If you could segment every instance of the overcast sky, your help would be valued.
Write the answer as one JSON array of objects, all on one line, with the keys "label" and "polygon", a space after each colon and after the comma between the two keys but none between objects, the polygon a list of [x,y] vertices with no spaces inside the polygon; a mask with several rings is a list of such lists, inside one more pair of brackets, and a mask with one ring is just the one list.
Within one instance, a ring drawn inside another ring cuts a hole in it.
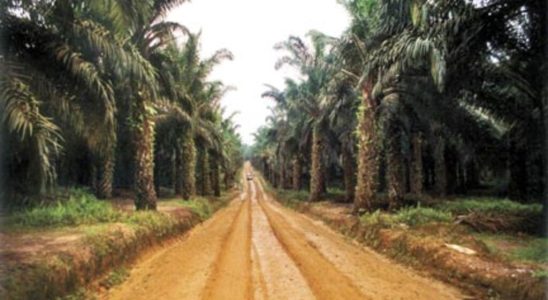
[{"label": "overcast sky", "polygon": [[240,111],[235,120],[240,126],[239,130],[244,143],[253,144],[253,134],[259,126],[264,124],[272,102],[259,96],[266,90],[266,82],[282,89],[285,77],[296,75],[287,67],[277,71],[273,68],[275,63],[282,53],[273,49],[273,45],[293,35],[304,37],[312,28],[333,36],[339,36],[348,26],[350,20],[345,8],[334,0],[194,0],[175,9],[168,15],[167,20],[182,23],[193,32],[202,31],[202,58],[211,55],[218,49],[227,47],[234,55],[234,60],[224,62],[215,69],[210,79],[215,80],[222,80],[225,84],[235,86],[236,90],[228,93],[221,102],[228,112]]}]

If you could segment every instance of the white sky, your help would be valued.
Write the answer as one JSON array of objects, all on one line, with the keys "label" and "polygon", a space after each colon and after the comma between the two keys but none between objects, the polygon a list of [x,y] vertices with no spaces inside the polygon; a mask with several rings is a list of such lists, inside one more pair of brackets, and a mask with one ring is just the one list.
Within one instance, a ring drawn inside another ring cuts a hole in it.
[{"label": "white sky", "polygon": [[334,0],[196,0],[175,9],[167,16],[167,20],[181,23],[194,32],[202,31],[201,41],[202,45],[202,57],[208,57],[220,48],[228,48],[234,55],[234,60],[224,62],[216,67],[210,79],[221,80],[227,85],[235,86],[237,90],[227,93],[221,103],[229,113],[236,111],[241,112],[235,118],[236,123],[240,125],[240,133],[244,143],[253,144],[252,134],[264,123],[269,112],[268,107],[273,103],[260,96],[267,88],[263,85],[267,83],[283,89],[284,78],[297,73],[286,67],[276,71],[273,65],[283,53],[273,49],[273,45],[293,35],[304,37],[307,32],[313,29],[337,37],[348,27],[350,20],[345,8]]}]

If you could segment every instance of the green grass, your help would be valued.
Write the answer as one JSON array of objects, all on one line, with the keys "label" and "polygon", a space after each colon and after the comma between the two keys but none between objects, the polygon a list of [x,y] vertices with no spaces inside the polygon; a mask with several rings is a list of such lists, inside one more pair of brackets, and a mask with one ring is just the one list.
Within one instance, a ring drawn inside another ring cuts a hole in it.
[{"label": "green grass", "polygon": [[516,215],[540,215],[542,212],[542,206],[539,204],[523,204],[506,199],[486,198],[467,198],[454,201],[447,201],[435,206],[437,208],[445,210],[458,215],[465,214],[473,212],[503,215],[509,214]]},{"label": "green grass", "polygon": [[533,277],[539,278],[548,279],[548,270],[544,269],[540,269],[542,270],[537,270],[533,272]]},{"label": "green grass", "polygon": [[491,253],[495,253],[513,261],[517,261],[537,263],[548,264],[548,238],[538,238],[525,235],[523,236],[519,236],[504,234],[495,234],[482,233],[473,235],[485,244]]},{"label": "green grass", "polygon": [[76,291],[75,292],[68,295],[62,297],[58,297],[57,300],[93,300],[97,299],[97,297],[93,295],[88,291],[84,288],[81,288]]},{"label": "green grass", "polygon": [[208,199],[206,198],[200,197],[196,197],[186,201],[182,201],[182,206],[190,209],[195,213],[203,220],[204,220],[210,217],[213,213],[213,208]]},{"label": "green grass", "polygon": [[59,201],[49,204],[42,204],[25,210],[19,211],[14,213],[9,221],[12,224],[30,227],[70,226],[76,225],[118,221],[123,218],[123,214],[113,208],[111,204],[107,202],[97,200],[93,195],[81,191],[77,191],[69,196],[69,199],[65,201]]},{"label": "green grass", "polygon": [[[97,224],[101,223],[120,222],[138,225],[142,225],[154,228],[163,228],[163,224],[159,224],[170,219],[165,216],[154,212],[141,212],[127,213],[116,209],[107,201],[102,201],[95,198],[95,196],[84,190],[78,189],[73,189],[69,191],[68,200],[59,200],[42,204],[29,208],[13,212],[7,219],[6,226],[16,228],[56,227]],[[203,220],[210,217],[218,206],[221,206],[228,202],[229,192],[218,199],[211,201],[204,197],[195,197],[187,201],[179,199],[172,199],[162,200],[158,203],[165,205],[189,208]]]},{"label": "green grass", "polygon": [[129,275],[129,273],[127,269],[123,267],[119,267],[108,274],[108,276],[101,281],[100,284],[108,289],[112,288],[114,286],[118,285],[122,283],[126,280]]},{"label": "green grass", "polygon": [[276,193],[279,198],[291,201],[298,201],[303,202],[308,200],[309,195],[308,191],[302,190],[298,190],[300,191],[292,190],[278,189],[277,188]]},{"label": "green grass", "polygon": [[364,213],[364,214],[360,216],[360,223],[367,226],[371,226],[390,227],[395,224],[394,217],[394,216],[387,213],[384,213],[379,210],[374,211],[376,212],[368,213]]},{"label": "green grass", "polygon": [[[281,189],[276,189],[276,193],[279,198],[285,199],[293,201],[299,201],[303,202],[308,201],[309,195],[309,190],[301,190],[295,191],[297,190]],[[327,192],[322,198],[322,200],[330,200],[341,199],[345,197],[345,191],[338,188],[328,188]]]},{"label": "green grass", "polygon": [[424,224],[434,222],[450,222],[453,218],[451,213],[431,208],[426,208],[418,206],[419,207],[409,207],[400,209],[394,216],[396,222],[404,223],[412,226]]},{"label": "green grass", "polygon": [[308,192],[303,190],[296,191],[292,190],[276,189],[274,193],[277,197],[278,201],[280,201],[285,206],[293,209],[297,209],[303,204],[308,202]]},{"label": "green grass", "polygon": [[512,251],[511,255],[515,258],[521,260],[542,263],[548,263],[548,239],[544,238],[539,238],[533,240],[529,242],[527,246],[517,248],[516,250]]},{"label": "green grass", "polygon": [[154,211],[137,211],[127,216],[125,221],[130,224],[140,226],[153,231],[156,235],[161,236],[167,233],[171,229],[174,222],[173,218],[172,218],[167,215],[160,212]]},{"label": "green grass", "polygon": [[230,191],[228,192],[223,192],[220,197],[216,197],[211,199],[204,197],[196,196],[188,200],[174,199],[162,200],[161,202],[165,204],[187,208],[199,216],[201,220],[205,220],[212,216],[215,211],[229,202],[235,195],[235,191]]},{"label": "green grass", "polygon": [[435,222],[450,222],[453,218],[449,212],[428,208],[417,206],[419,207],[409,207],[403,208],[392,214],[384,213],[379,210],[372,213],[365,213],[359,218],[363,225],[378,225],[382,227],[390,227],[397,224],[403,223],[411,226],[415,226]]}]

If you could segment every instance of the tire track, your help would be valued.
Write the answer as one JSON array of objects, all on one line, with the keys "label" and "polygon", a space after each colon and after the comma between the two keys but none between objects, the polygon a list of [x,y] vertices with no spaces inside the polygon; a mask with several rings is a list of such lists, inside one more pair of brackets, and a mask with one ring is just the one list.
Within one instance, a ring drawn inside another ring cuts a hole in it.
[{"label": "tire track", "polygon": [[255,186],[253,183],[250,185],[252,189],[250,203],[251,201],[251,212],[253,216],[252,219],[252,233],[251,237],[252,253],[252,258],[253,270],[252,268],[253,278],[254,300],[268,300],[267,284],[264,277],[263,268],[261,264],[261,260],[257,246],[255,237],[257,217],[255,213],[256,197],[256,191]]},{"label": "tire track", "polygon": [[229,224],[234,220],[241,207],[240,201],[236,197],[228,207],[222,209],[212,218],[198,225],[186,234],[184,239],[153,253],[148,254],[137,263],[131,271],[130,276],[123,284],[114,288],[101,298],[107,299],[130,299],[134,300],[163,299],[199,299],[203,293],[208,278],[215,263],[215,259],[222,250],[222,244],[229,232]]},{"label": "tire track", "polygon": [[252,198],[251,203],[253,218],[253,222],[252,243],[257,254],[257,263],[261,268],[254,268],[254,277],[259,280],[264,279],[264,286],[259,283],[254,286],[256,299],[285,299],[300,300],[315,299],[314,295],[306,280],[295,263],[285,250],[283,246],[276,237],[270,225],[266,216],[259,205],[257,198],[262,196],[256,187],[255,183],[251,181],[250,186]]},{"label": "tire track", "polygon": [[281,215],[268,207],[270,205],[262,198],[263,192],[261,187],[258,202],[262,210],[265,214],[274,233],[288,254],[295,262],[308,283],[317,299],[335,300],[336,299],[370,299],[363,295],[350,279],[342,273],[316,249],[316,247],[307,241],[304,236],[292,228]]},{"label": "tire track", "polygon": [[367,298],[374,299],[461,299],[465,297],[456,289],[433,279],[420,276],[415,272],[403,266],[396,264],[375,252],[369,249],[351,243],[319,221],[315,221],[304,215],[283,207],[274,201],[268,200],[268,196],[264,194],[267,200],[262,202],[264,206],[279,216],[294,231],[300,233],[300,238],[313,248],[334,267],[344,272],[345,277],[357,287]]},{"label": "tire track", "polygon": [[253,299],[252,282],[251,237],[251,215],[249,190],[245,198],[240,205],[238,213],[230,226],[229,232],[222,244],[219,256],[216,258],[213,270],[207,281],[202,299]]},{"label": "tire track", "polygon": [[255,300],[267,300],[269,299],[267,291],[267,285],[264,277],[260,260],[256,245],[252,241],[252,249],[253,279],[253,291],[254,289],[253,298]]}]

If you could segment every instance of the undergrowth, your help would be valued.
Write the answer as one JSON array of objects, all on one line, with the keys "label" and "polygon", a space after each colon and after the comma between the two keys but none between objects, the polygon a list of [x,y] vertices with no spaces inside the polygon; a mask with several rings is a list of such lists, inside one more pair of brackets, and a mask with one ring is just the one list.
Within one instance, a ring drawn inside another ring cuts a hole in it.
[{"label": "undergrowth", "polygon": [[97,200],[93,195],[83,192],[79,192],[70,196],[68,200],[64,201],[59,201],[55,203],[41,204],[32,208],[16,212],[12,216],[10,221],[14,224],[31,227],[52,226],[69,226],[76,225],[120,221],[124,214],[114,209],[110,203]]},{"label": "undergrowth", "polygon": [[539,204],[523,204],[506,199],[484,198],[469,198],[467,199],[460,199],[457,201],[447,201],[437,205],[436,208],[449,211],[457,215],[471,213],[469,212],[484,213],[503,215],[511,214],[514,215],[538,215],[542,213],[542,206]]},{"label": "undergrowth", "polygon": [[201,220],[204,220],[210,217],[213,213],[213,208],[211,204],[209,203],[208,199],[200,197],[196,197],[191,199],[187,201],[180,201],[182,202],[182,206],[186,207],[190,209],[199,216]]},{"label": "undergrowth", "polygon": [[282,199],[293,201],[297,201],[304,202],[308,200],[309,195],[308,191],[302,190],[297,190],[299,191],[293,190],[277,189],[276,192],[277,196]]},{"label": "undergrowth", "polygon": [[124,267],[119,267],[110,272],[102,281],[101,279],[100,285],[108,289],[109,289],[124,282],[127,278],[129,275],[129,271]]},{"label": "undergrowth", "polygon": [[533,263],[548,264],[548,238],[541,238],[524,235],[517,236],[515,235],[482,233],[473,235],[478,239],[482,241],[487,247],[490,253],[494,253],[512,261],[532,262]]},{"label": "undergrowth", "polygon": [[506,199],[484,198],[467,198],[456,201],[446,201],[435,206],[435,208],[453,213],[460,221],[478,232],[489,232],[493,233],[510,232],[520,232],[537,235],[542,227],[542,206],[539,204],[523,204]]},{"label": "undergrowth", "polygon": [[159,212],[155,211],[137,211],[127,216],[126,222],[127,223],[143,227],[154,232],[157,236],[162,236],[167,233],[172,227],[175,221],[169,216]]},{"label": "undergrowth", "polygon": [[513,251],[512,255],[519,259],[541,263],[548,263],[548,239],[544,238],[539,238],[529,242],[527,246],[519,248]]},{"label": "undergrowth", "polygon": [[[98,200],[94,195],[82,190],[74,189],[71,192],[67,200],[58,200],[54,202],[43,203],[30,208],[25,209],[14,212],[9,216],[5,225],[10,226],[17,226],[25,228],[71,226],[118,222],[140,225],[153,229],[164,228],[171,219],[163,214],[155,212],[135,212],[129,213],[118,210],[112,206],[111,202]],[[196,197],[189,200],[174,199],[161,201],[161,203],[188,208],[200,217],[201,220],[205,220],[211,216],[215,210],[229,201],[230,193],[226,193],[217,200],[211,201],[203,197]]]},{"label": "undergrowth", "polygon": [[409,207],[400,209],[394,216],[396,222],[404,223],[412,226],[425,224],[432,222],[449,222],[453,219],[451,213],[434,209],[432,208],[419,207]]},{"label": "undergrowth", "polygon": [[391,227],[398,224],[406,224],[411,226],[415,226],[435,222],[450,222],[453,218],[451,213],[430,208],[419,207],[409,207],[403,208],[392,214],[382,212],[378,210],[372,213],[365,213],[360,218],[360,222],[365,225],[377,225],[383,227]]}]

